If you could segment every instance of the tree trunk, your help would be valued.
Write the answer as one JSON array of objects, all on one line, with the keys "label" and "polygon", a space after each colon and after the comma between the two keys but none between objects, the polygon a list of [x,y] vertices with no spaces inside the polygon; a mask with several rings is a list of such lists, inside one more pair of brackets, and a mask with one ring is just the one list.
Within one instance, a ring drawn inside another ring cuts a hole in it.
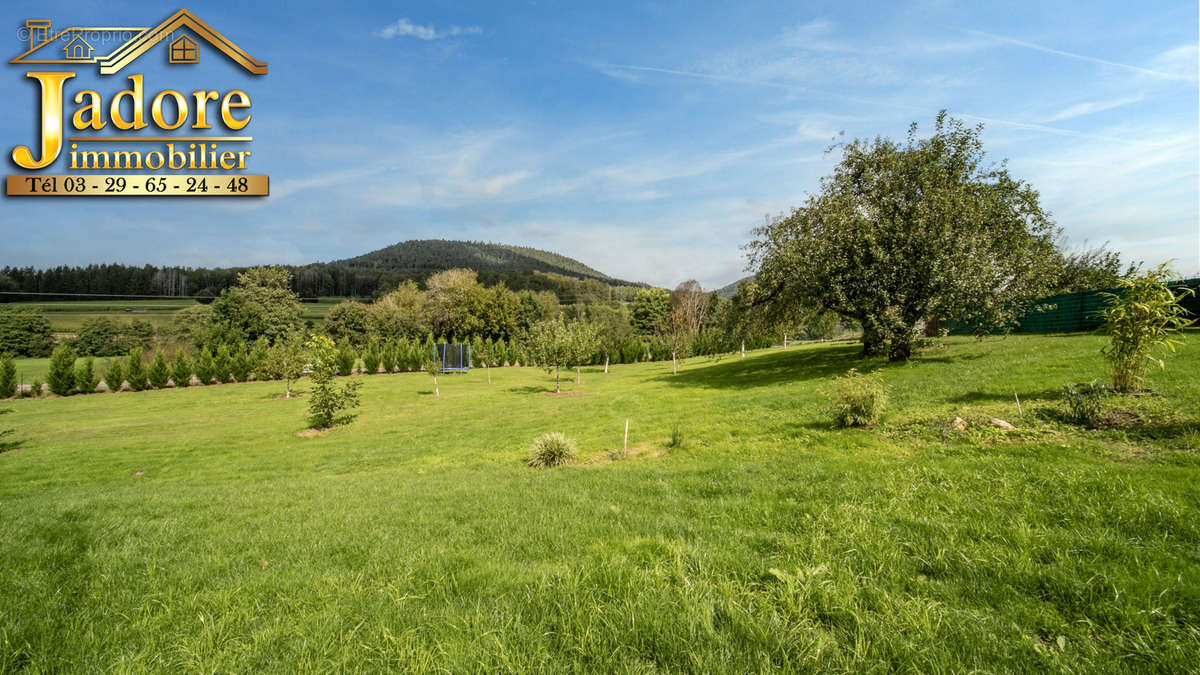
[{"label": "tree trunk", "polygon": [[486,370],[489,386],[491,383],[490,368],[491,367],[485,364],[485,372]]},{"label": "tree trunk", "polygon": [[556,381],[556,393],[560,393],[560,379],[559,368],[557,365],[555,369]]},{"label": "tree trunk", "polygon": [[676,352],[672,351],[673,370],[673,374],[677,374],[678,370],[677,369],[677,363]]},{"label": "tree trunk", "polygon": [[608,375],[609,369],[609,358],[607,354],[606,356],[604,373]]},{"label": "tree trunk", "polygon": [[893,362],[902,361],[907,361],[911,355],[911,347],[912,345],[911,340],[893,340],[889,346],[888,351],[888,359]]},{"label": "tree trunk", "polygon": [[741,358],[745,359],[745,346],[744,341],[745,340],[741,341]]},{"label": "tree trunk", "polygon": [[863,350],[862,351],[863,356],[875,356],[883,353],[883,339],[877,329],[864,323],[863,328],[863,333],[861,338]]},{"label": "tree trunk", "polygon": [[291,380],[288,378],[285,382],[285,399],[290,399],[290,392]]},{"label": "tree trunk", "polygon": [[432,379],[434,379],[435,389],[435,395],[436,397],[440,397],[440,391],[438,387],[438,380],[436,376]]},{"label": "tree trunk", "polygon": [[783,347],[787,349],[788,343],[788,336],[786,332],[785,332],[783,336]]},{"label": "tree trunk", "polygon": [[581,384],[581,367],[577,365],[577,384]]}]

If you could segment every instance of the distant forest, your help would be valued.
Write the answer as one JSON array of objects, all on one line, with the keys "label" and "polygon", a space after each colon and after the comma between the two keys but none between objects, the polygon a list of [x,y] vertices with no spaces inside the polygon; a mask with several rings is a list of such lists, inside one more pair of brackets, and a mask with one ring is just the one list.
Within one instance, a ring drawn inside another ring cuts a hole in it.
[{"label": "distant forest", "polygon": [[[292,289],[303,298],[332,297],[373,298],[409,279],[421,283],[437,272],[458,267],[477,270],[480,282],[489,286],[503,282],[512,290],[553,291],[563,303],[625,299],[640,285],[613,279],[571,258],[535,249],[494,244],[435,240],[405,242],[354,258],[334,262],[285,267],[292,272]],[[237,274],[246,268],[197,268],[97,264],[79,267],[63,266],[46,269],[3,267],[0,271],[0,302],[58,299],[66,300],[78,295],[175,296],[217,297],[222,290],[236,284]],[[48,294],[23,296],[10,293]]]}]

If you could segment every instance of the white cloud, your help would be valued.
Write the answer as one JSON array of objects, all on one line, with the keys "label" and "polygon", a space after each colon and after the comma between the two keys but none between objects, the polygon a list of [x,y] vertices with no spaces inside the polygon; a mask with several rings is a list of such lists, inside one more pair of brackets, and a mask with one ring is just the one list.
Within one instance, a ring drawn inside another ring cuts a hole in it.
[{"label": "white cloud", "polygon": [[412,37],[423,40],[430,41],[465,35],[481,34],[483,30],[478,26],[470,26],[462,27],[454,25],[439,31],[432,25],[421,25],[412,23],[408,18],[402,18],[376,32],[377,36],[386,39],[391,39],[397,37]]},{"label": "white cloud", "polygon": [[1026,41],[976,30],[968,29],[961,29],[968,33],[991,38],[1012,45],[1065,57],[1099,64],[1152,76],[1158,78],[1176,80],[1192,79],[1179,73],[1127,64],[1057,49]]},{"label": "white cloud", "polygon": [[1047,118],[1042,122],[1049,123],[1071,119],[1121,107],[1142,101],[1142,96],[1107,101],[1087,102],[1072,105]]}]

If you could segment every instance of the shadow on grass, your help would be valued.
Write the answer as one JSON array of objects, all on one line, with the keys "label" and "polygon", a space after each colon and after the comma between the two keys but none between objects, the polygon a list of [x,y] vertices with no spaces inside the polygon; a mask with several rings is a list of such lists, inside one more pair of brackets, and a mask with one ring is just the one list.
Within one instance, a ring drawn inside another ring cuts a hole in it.
[{"label": "shadow on grass", "polygon": [[682,372],[676,375],[667,374],[654,378],[673,386],[682,387],[699,387],[721,389],[742,389],[767,386],[781,383],[828,378],[844,374],[853,367],[864,373],[876,370],[888,364],[883,358],[863,358],[859,345],[838,345],[824,348],[788,351],[758,356],[748,360],[736,359]]},{"label": "shadow on grass", "polygon": [[1061,398],[1061,389],[1045,389],[1038,391],[997,392],[975,391],[963,393],[945,398],[944,402],[958,404],[968,404],[990,402],[1014,402],[1013,394],[1016,393],[1022,401],[1031,401]]},{"label": "shadow on grass", "polygon": [[531,385],[526,386],[519,386],[506,389],[505,391],[512,393],[525,394],[529,394],[547,392],[552,392],[554,391],[553,387]]}]

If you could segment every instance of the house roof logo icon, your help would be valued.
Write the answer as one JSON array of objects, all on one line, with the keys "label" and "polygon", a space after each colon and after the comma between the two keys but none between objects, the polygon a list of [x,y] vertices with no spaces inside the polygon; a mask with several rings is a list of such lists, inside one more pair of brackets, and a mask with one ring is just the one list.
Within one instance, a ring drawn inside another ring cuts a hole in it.
[{"label": "house roof logo icon", "polygon": [[[267,75],[268,63],[257,60],[186,9],[181,9],[158,25],[150,28],[120,27],[71,27],[52,35],[49,21],[32,19],[26,22],[30,37],[29,49],[10,61],[11,64],[66,64],[97,63],[101,75],[114,75],[165,40],[171,50],[179,43],[181,34],[190,34],[209,44],[250,73],[257,75]],[[115,43],[114,50],[105,54],[96,53],[91,46],[105,41]],[[80,52],[62,51],[69,45],[79,46],[80,42],[87,44],[86,57],[70,58]],[[197,59],[181,59],[171,58],[170,63],[195,63]],[[52,45],[59,45],[57,51]]]}]

